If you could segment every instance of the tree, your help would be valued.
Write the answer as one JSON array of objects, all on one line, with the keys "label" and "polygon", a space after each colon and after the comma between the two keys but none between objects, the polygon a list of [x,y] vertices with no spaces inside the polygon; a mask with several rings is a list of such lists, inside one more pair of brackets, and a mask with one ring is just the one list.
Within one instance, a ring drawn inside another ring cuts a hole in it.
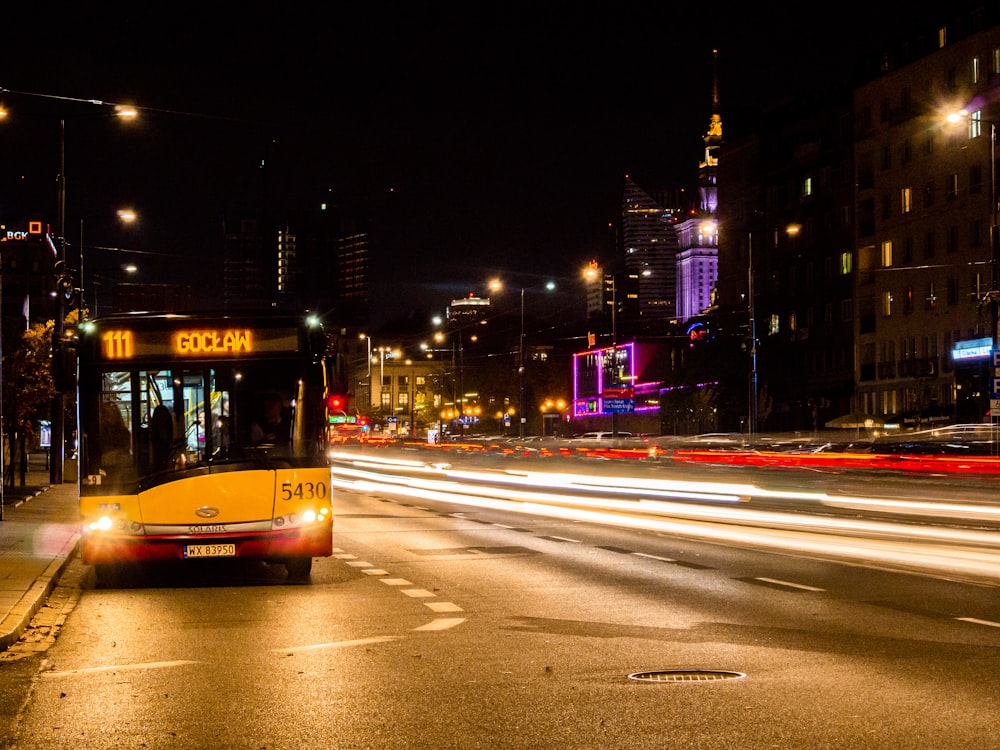
[{"label": "tree", "polygon": [[[11,451],[5,451],[5,455],[9,456],[10,466],[22,465],[22,485],[24,481],[28,443],[33,434],[33,425],[36,419],[47,418],[49,409],[56,394],[51,371],[52,338],[54,326],[52,320],[44,324],[35,324],[15,338],[5,337],[4,344],[2,382],[3,407],[6,431],[5,440]],[[6,472],[4,480],[9,486],[13,479],[13,472]]]}]

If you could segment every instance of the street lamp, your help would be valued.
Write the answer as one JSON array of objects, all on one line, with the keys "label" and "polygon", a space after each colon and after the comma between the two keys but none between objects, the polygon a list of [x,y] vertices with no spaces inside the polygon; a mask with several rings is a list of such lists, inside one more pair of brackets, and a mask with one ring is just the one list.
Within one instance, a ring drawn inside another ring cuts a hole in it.
[{"label": "street lamp", "polygon": [[[65,454],[65,395],[60,393],[53,399],[51,419],[52,429],[52,458],[50,466],[50,483],[61,484],[64,480],[63,474]],[[60,243],[59,259],[65,264],[66,258],[66,182],[65,159],[65,130],[66,116],[60,118],[59,127],[59,171],[57,180],[58,200],[58,215]],[[57,296],[53,335],[53,357],[61,356],[56,350],[62,348],[65,329],[63,301],[62,296]],[[113,116],[123,120],[133,120],[137,115],[137,110],[133,107],[93,99],[89,100],[75,100],[102,107],[113,107]],[[24,92],[11,92],[26,94],[30,96],[45,96]]]},{"label": "street lamp", "polygon": [[[79,305],[81,320],[86,309],[85,298],[85,290],[84,259],[85,255],[84,248],[84,217],[80,217],[79,223]],[[132,209],[122,209],[117,211],[113,218],[116,218],[124,224],[131,224],[136,221],[137,215]],[[96,300],[96,291],[95,293],[95,302],[94,317],[97,317]],[[88,218],[106,218],[104,217],[85,217]]]},{"label": "street lamp", "polygon": [[[991,217],[990,237],[991,259],[990,288],[983,296],[980,304],[989,307],[989,322],[991,330],[992,350],[991,363],[991,384],[997,380],[997,374],[993,369],[993,365],[1000,357],[1000,280],[998,270],[1000,266],[1000,199],[998,195],[996,159],[997,131],[998,121],[982,119],[981,112],[963,109],[947,115],[947,121],[954,123],[965,119],[968,123],[970,136],[980,135],[982,124],[988,124],[990,128],[990,183]],[[995,426],[1000,426],[1000,394],[996,394],[999,398],[993,398],[991,393],[990,407],[991,420]]]},{"label": "street lamp", "polygon": [[758,407],[757,337],[755,317],[754,284],[753,249],[752,231],[748,235],[748,308],[750,341],[749,341],[751,365],[750,376],[750,386],[748,410],[748,445],[752,448],[754,444],[755,434],[757,429]]},{"label": "street lamp", "polygon": [[[611,303],[612,353],[612,364],[614,381],[611,385],[616,388],[621,388],[622,373],[619,366],[617,343],[617,322],[616,274],[612,273],[607,275],[601,275],[602,286],[610,277]],[[588,281],[592,282],[599,279],[598,265],[596,261],[591,261],[584,271],[584,275]],[[618,434],[618,411],[611,411],[612,439],[616,439]],[[602,306],[603,304],[603,287],[602,289]]]},{"label": "street lamp", "polygon": [[[526,382],[525,345],[525,298],[526,286],[520,286],[520,324],[518,344],[518,360],[519,402],[518,406],[519,416],[519,438],[523,439],[525,435],[527,416],[525,409],[527,387]],[[489,290],[496,292],[502,292],[504,283],[495,278],[489,282]],[[553,291],[556,287],[555,281],[548,281],[545,285],[546,291]]]}]

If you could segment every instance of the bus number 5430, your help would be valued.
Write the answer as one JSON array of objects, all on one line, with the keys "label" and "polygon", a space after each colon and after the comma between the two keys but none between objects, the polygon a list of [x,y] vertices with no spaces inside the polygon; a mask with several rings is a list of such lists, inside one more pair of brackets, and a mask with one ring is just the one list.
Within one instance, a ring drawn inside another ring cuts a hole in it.
[{"label": "bus number 5430", "polygon": [[321,482],[316,483],[312,482],[301,482],[293,485],[291,482],[286,482],[281,489],[282,499],[288,501],[294,498],[302,500],[321,499],[326,498],[328,490],[326,484]]}]

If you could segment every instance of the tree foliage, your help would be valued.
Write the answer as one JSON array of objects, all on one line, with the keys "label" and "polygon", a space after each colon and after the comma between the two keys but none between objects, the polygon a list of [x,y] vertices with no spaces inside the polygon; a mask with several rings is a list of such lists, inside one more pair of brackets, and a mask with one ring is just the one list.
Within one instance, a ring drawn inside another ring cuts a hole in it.
[{"label": "tree foliage", "polygon": [[3,393],[4,415],[9,432],[30,430],[32,424],[36,419],[47,418],[52,401],[56,394],[51,371],[51,359],[53,324],[50,320],[44,324],[34,324],[17,339],[6,338],[4,342],[3,365]]}]

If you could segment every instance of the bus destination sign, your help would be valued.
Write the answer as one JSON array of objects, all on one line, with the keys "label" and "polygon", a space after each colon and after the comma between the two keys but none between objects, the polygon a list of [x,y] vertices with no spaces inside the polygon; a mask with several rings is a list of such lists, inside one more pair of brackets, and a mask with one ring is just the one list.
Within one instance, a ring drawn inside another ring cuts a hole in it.
[{"label": "bus destination sign", "polygon": [[187,358],[226,358],[265,353],[270,354],[297,351],[299,346],[298,333],[294,328],[262,329],[240,328],[219,328],[185,329],[173,331],[142,331],[125,328],[116,328],[102,332],[100,343],[102,359],[121,360],[161,356]]}]

